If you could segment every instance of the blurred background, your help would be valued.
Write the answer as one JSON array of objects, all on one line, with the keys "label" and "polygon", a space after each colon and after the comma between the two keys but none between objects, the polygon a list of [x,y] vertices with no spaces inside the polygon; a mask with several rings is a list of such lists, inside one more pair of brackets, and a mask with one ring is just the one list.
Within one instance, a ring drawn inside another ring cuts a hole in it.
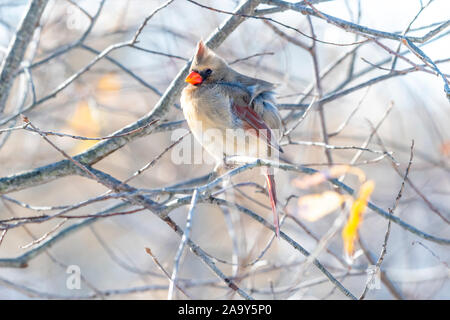
[{"label": "blurred background", "polygon": [[[336,132],[345,122],[346,126],[328,141],[330,145],[360,147],[372,132],[371,123],[381,125],[367,148],[391,152],[398,166],[393,165],[391,158],[364,151],[356,164],[376,186],[370,200],[385,210],[393,207],[409,162],[411,145],[414,139],[414,155],[409,177],[415,188],[407,183],[395,212],[396,216],[426,233],[449,238],[450,198],[450,113],[442,79],[434,74],[418,71],[381,81],[324,104],[328,133]],[[176,0],[150,19],[139,37],[138,49],[126,47],[115,50],[107,55],[118,63],[103,58],[58,94],[25,114],[42,130],[90,137],[106,136],[139,119],[151,110],[179,71],[192,56],[198,39],[207,38],[229,15],[204,8],[184,0]],[[136,213],[99,219],[69,235],[29,262],[27,268],[1,268],[0,277],[12,283],[0,282],[0,299],[107,296],[124,299],[166,299],[169,281],[145,250],[149,248],[163,267],[171,273],[180,239],[164,222],[147,210]],[[305,258],[284,241],[275,239],[260,258],[273,233],[248,217],[213,205],[198,204],[191,232],[192,239],[217,261],[217,265],[225,274],[237,276],[240,287],[258,299],[341,299],[345,297],[313,266],[304,265]],[[91,24],[90,17],[98,13],[100,1],[55,0],[48,3],[25,57],[25,64],[30,64],[36,99],[44,97],[88,64],[105,48],[132,38],[143,21],[163,1],[123,0],[106,0],[95,23],[81,45],[76,46],[47,61],[51,55],[79,41]],[[316,97],[313,60],[309,53],[277,33],[262,19],[248,19],[235,30],[216,51],[240,72],[278,84],[277,97],[280,104],[308,103]],[[385,257],[381,267],[388,281],[367,292],[366,299],[450,299],[448,247],[424,240],[392,223]],[[376,262],[381,251],[387,228],[387,220],[367,209],[359,234],[366,253],[372,254],[372,262],[362,251],[350,267],[345,260],[340,232],[335,234],[317,257],[357,298],[365,289],[368,268]],[[334,0],[317,4],[318,9],[333,16],[379,30],[403,33],[427,0],[378,1]],[[349,88],[390,72],[393,55],[373,43],[364,43],[321,81],[324,95]],[[37,134],[22,129],[0,134],[0,178],[64,159],[61,155]],[[69,205],[98,196],[108,190],[94,181],[77,176],[69,176],[5,196],[36,207]],[[172,131],[152,134],[129,143],[94,166],[123,181],[173,143]],[[179,271],[179,284],[192,298],[239,298],[187,249]],[[211,172],[213,165],[173,164],[169,151],[151,168],[129,183],[138,188],[156,188],[170,185]],[[285,209],[293,218],[286,218],[282,229],[309,251],[313,251],[339,215],[339,209],[314,223],[301,219],[296,199],[291,199]],[[0,245],[0,258],[16,257],[31,249],[21,247],[53,230],[60,221],[54,219],[44,223],[31,224],[8,231]],[[2,57],[28,5],[28,0],[0,0],[0,44]],[[450,4],[447,0],[436,0],[431,2],[415,20],[408,35],[421,36],[449,18]],[[287,145],[285,157],[295,163],[322,170],[327,164],[323,146]],[[289,197],[322,192],[333,188],[325,183],[302,191],[291,182],[302,177],[297,172],[277,172],[279,200],[284,205]],[[325,42],[349,44],[365,39],[312,16],[315,36]],[[420,48],[434,61],[445,60],[437,65],[445,75],[449,74],[449,38],[447,28]],[[16,77],[5,111],[8,116],[33,102],[33,93],[24,74]],[[291,136],[292,140],[322,142],[319,112],[313,108]],[[319,70],[323,70],[358,45],[341,46],[318,42],[315,49]],[[0,220],[58,211],[33,210],[1,197]],[[307,18],[298,12],[286,11],[266,15],[309,35],[311,31]],[[234,199],[271,221],[268,198],[250,187],[244,192],[262,203],[264,207],[237,194]],[[71,155],[76,155],[98,142],[52,137],[52,141]],[[71,290],[66,287],[68,265],[79,266],[83,279],[80,290]],[[121,200],[108,200],[83,207],[71,213],[79,215],[94,214]],[[358,149],[331,150],[334,163],[349,164]],[[212,1],[198,0],[201,4],[227,11],[234,11],[239,1]],[[285,34],[309,46],[311,40],[294,31],[271,23]],[[188,206],[171,211],[171,218],[184,227]],[[236,181],[256,181],[263,185],[263,178],[254,170],[239,177]],[[163,121],[183,120],[181,109],[175,104]],[[284,122],[289,129],[295,122],[292,111],[283,109]],[[418,65],[424,63],[402,46],[399,52]],[[379,39],[384,45],[396,52],[399,41]],[[358,190],[359,181],[349,175],[344,182]],[[399,58],[395,70],[405,70],[412,66]],[[3,125],[1,129],[22,124],[19,119]],[[130,72],[154,87],[142,85]],[[63,228],[81,221],[72,218]],[[175,292],[175,298],[187,298],[182,292]],[[272,7],[260,4],[259,10]],[[372,66],[383,62],[382,69]]]}]

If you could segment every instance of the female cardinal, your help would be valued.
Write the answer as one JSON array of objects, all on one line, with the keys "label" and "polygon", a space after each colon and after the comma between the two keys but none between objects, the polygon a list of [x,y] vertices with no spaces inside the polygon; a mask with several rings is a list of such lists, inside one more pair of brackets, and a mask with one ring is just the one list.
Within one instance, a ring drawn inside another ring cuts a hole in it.
[{"label": "female cardinal", "polygon": [[[197,45],[196,52],[191,65],[189,74],[185,80],[189,85],[184,88],[181,97],[181,104],[185,118],[194,136],[205,149],[216,161],[218,165],[222,165],[226,156],[272,157],[278,151],[283,152],[278,142],[282,128],[281,117],[275,105],[273,94],[274,85],[268,82],[243,75],[232,69],[222,58],[218,56],[200,40]],[[269,168],[265,172],[266,179],[274,220],[276,235],[279,236],[279,220],[276,206],[277,202],[273,170]]]}]

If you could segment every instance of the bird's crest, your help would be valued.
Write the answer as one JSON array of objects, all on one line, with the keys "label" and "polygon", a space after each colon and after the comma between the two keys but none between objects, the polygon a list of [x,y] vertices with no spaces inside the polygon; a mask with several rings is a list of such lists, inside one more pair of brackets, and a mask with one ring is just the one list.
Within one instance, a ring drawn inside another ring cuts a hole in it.
[{"label": "bird's crest", "polygon": [[205,55],[208,49],[204,43],[203,40],[199,40],[197,44],[195,57],[196,59],[201,60]]},{"label": "bird's crest", "polygon": [[207,63],[206,64],[210,63],[211,59],[213,61],[217,59],[218,59],[214,52],[206,46],[202,40],[201,40],[197,43],[196,52],[194,58],[194,62],[199,65],[203,64]]}]

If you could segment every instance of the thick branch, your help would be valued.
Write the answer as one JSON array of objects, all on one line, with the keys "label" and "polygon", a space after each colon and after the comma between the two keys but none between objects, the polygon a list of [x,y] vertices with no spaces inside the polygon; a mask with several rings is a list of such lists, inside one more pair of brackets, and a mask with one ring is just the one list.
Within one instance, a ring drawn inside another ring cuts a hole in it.
[{"label": "thick branch", "polygon": [[33,36],[35,28],[39,25],[39,21],[44,10],[47,4],[48,0],[32,0],[25,16],[24,16],[16,33],[11,40],[5,58],[2,63],[0,69],[0,113],[2,113],[5,107],[14,78],[15,73],[19,67],[24,57],[27,48]]},{"label": "thick branch", "polygon": [[[14,175],[0,179],[0,194],[3,194],[24,189],[52,181],[58,178],[74,174],[77,168],[67,160],[63,160],[23,173]],[[121,135],[146,125],[156,119],[162,119],[167,113],[184,87],[184,79],[187,75],[190,65],[189,61],[176,76],[154,108],[146,115],[137,121],[115,132],[111,135]],[[82,153],[73,158],[84,165],[93,165],[105,157],[137,138],[150,134],[153,128],[145,127],[147,128],[137,133],[103,141],[99,143]],[[207,46],[213,49],[218,47],[245,19],[241,14],[251,14],[260,1],[248,0],[238,7],[235,11],[236,15],[229,16],[222,25],[212,33],[206,42]]]},{"label": "thick branch", "polygon": [[[293,171],[308,174],[313,174],[318,172],[317,170],[303,166],[299,166],[260,159],[252,160],[252,158],[238,157],[233,157],[226,160],[228,164],[239,164],[246,163],[232,170],[201,187],[198,187],[199,191],[205,192],[222,182],[226,178],[256,167],[264,166],[277,168],[286,171]],[[368,207],[376,213],[390,220],[406,230],[424,239],[437,243],[445,245],[450,245],[450,239],[434,236],[424,232],[405,222],[399,218],[389,213],[371,202],[368,202]],[[356,192],[352,188],[336,179],[329,179],[329,182],[347,192],[348,194],[352,195]],[[183,197],[174,201],[180,202]],[[160,214],[164,214],[162,211]]]},{"label": "thick branch", "polygon": [[122,202],[116,205],[115,205],[110,208],[100,212],[95,215],[99,217],[93,217],[85,219],[70,226],[65,228],[55,235],[51,237],[46,241],[41,243],[32,249],[26,252],[19,256],[12,258],[0,258],[0,267],[7,267],[20,268],[27,267],[29,261],[51,247],[55,243],[65,238],[83,227],[87,226],[101,218],[101,216],[126,208],[130,205],[128,202]]}]

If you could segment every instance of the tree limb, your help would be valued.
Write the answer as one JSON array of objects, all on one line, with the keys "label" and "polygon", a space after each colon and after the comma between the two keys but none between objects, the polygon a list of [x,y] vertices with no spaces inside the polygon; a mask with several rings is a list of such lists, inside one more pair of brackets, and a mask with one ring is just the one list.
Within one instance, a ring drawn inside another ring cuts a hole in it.
[{"label": "tree limb", "polygon": [[7,50],[6,56],[3,61],[0,67],[0,114],[2,113],[5,107],[14,78],[16,72],[20,66],[25,54],[27,48],[33,36],[35,28],[39,25],[39,21],[44,10],[47,4],[48,0],[32,0],[27,10],[27,12],[23,18],[17,31],[11,40]]}]

